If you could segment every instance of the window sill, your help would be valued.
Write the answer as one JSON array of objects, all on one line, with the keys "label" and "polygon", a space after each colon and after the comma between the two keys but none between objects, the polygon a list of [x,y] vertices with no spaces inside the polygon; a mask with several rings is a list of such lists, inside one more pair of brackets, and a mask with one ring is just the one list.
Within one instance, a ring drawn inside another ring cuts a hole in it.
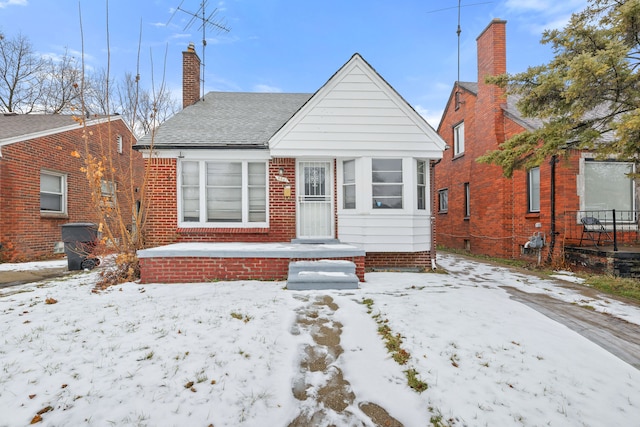
[{"label": "window sill", "polygon": [[184,226],[177,229],[177,234],[199,234],[208,235],[221,233],[236,234],[267,234],[271,230],[267,227],[248,227],[244,226],[230,227],[206,227],[198,226],[184,227]]},{"label": "window sill", "polygon": [[68,214],[64,213],[43,212],[42,213],[41,211],[40,216],[40,217],[44,219],[69,219]]},{"label": "window sill", "polygon": [[534,219],[536,218],[540,218],[540,212],[530,212],[525,214],[525,218],[530,218]]},{"label": "window sill", "polygon": [[463,158],[465,153],[463,152],[464,153],[455,154],[452,159],[452,160],[456,160],[462,158]]}]

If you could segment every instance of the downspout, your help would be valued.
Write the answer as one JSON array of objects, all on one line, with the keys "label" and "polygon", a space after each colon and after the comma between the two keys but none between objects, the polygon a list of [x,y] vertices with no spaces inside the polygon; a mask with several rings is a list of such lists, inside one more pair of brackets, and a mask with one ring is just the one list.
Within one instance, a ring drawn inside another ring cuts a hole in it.
[{"label": "downspout", "polygon": [[550,234],[550,243],[546,263],[549,264],[551,263],[556,240],[556,217],[555,194],[555,176],[557,159],[557,155],[553,155],[550,162],[550,228],[551,226]]},{"label": "downspout", "polygon": [[430,171],[430,185],[431,207],[430,223],[431,235],[431,242],[430,255],[431,269],[436,271],[436,249],[435,224],[436,220],[435,213],[435,166],[440,163],[442,159],[438,159],[437,161],[430,161],[431,170]]}]

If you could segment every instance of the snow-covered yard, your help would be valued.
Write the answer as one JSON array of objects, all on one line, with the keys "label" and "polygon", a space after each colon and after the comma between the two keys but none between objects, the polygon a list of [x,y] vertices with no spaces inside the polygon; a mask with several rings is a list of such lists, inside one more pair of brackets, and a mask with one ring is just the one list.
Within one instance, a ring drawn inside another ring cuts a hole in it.
[{"label": "snow-covered yard", "polygon": [[[300,368],[301,350],[310,338],[296,329],[296,312],[306,303],[301,296],[330,295],[338,307],[332,319],[342,325],[340,344],[344,351],[336,361],[359,401],[376,402],[407,427],[428,425],[439,414],[455,426],[640,426],[640,372],[575,332],[511,298],[501,286],[511,286],[527,292],[545,293],[568,302],[585,305],[640,325],[640,309],[608,299],[588,299],[553,282],[449,255],[441,255],[438,262],[449,274],[371,273],[356,291],[298,292],[284,290],[284,282],[222,282],[199,284],[159,285],[123,284],[98,294],[91,292],[98,273],[84,272],[57,280],[0,289],[0,426],[25,426],[38,416],[45,426],[186,426],[286,426],[309,402],[295,399],[291,388]],[[400,333],[411,357],[407,365],[399,366],[386,351],[371,314],[381,314],[394,333]],[[350,418],[328,417],[326,423],[372,426],[372,422],[354,405]],[[404,370],[414,368],[430,388],[419,394],[408,387]],[[324,372],[315,372],[313,379],[319,384],[326,380]],[[373,313],[369,314],[363,299],[373,300]],[[44,268],[48,263],[32,263],[31,268]],[[0,263],[0,274],[13,266]]]}]

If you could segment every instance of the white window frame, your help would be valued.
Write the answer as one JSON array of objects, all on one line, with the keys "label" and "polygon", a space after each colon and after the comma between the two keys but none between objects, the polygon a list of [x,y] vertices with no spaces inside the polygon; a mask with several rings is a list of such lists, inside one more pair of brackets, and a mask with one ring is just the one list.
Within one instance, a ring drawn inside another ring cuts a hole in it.
[{"label": "white window frame", "polygon": [[[67,199],[68,195],[67,186],[67,175],[63,173],[56,172],[47,170],[40,170],[40,190],[39,194],[52,194],[61,197],[61,210],[59,211],[50,210],[42,209],[42,203],[40,203],[40,210],[41,214],[48,215],[48,214],[57,215],[67,215]],[[61,193],[42,191],[42,175],[46,175],[58,178],[60,181]]]},{"label": "white window frame", "polygon": [[[178,225],[182,228],[262,228],[268,226],[269,214],[269,166],[268,162],[264,160],[210,159],[186,159],[178,163],[177,195],[178,203]],[[241,197],[241,221],[233,222],[207,222],[207,216],[206,163],[240,163],[242,172]],[[249,222],[249,163],[259,163],[264,164],[265,170],[265,221],[257,222]],[[183,162],[191,162],[198,163],[199,170],[198,171],[199,215],[199,221],[184,221],[182,185],[182,172]]]},{"label": "white window frame", "polygon": [[116,139],[117,141],[117,151],[120,155],[121,154],[123,153],[123,139],[122,135],[117,135]]},{"label": "white window frame", "polygon": [[[356,176],[357,178],[356,169],[356,164],[355,159],[350,159],[342,161],[342,209],[347,210],[353,210],[357,208],[357,195]],[[345,173],[347,168],[344,165],[351,164],[353,168],[353,181],[347,181]],[[354,188],[353,195],[352,206],[347,207],[347,188]]]},{"label": "white window frame", "polygon": [[[527,183],[528,213],[540,213],[540,184],[541,186],[540,177],[540,167],[533,167],[527,171]],[[536,182],[534,178],[533,174],[537,174],[537,187],[535,186]],[[538,202],[536,207],[535,202]]]},{"label": "white window frame", "polygon": [[[601,207],[588,206],[586,205],[587,187],[586,164],[604,163],[605,164],[609,163],[624,164],[629,166],[632,173],[636,171],[635,165],[631,162],[619,162],[615,160],[606,160],[600,161],[587,157],[581,159],[580,174],[578,181],[580,200],[580,210],[583,211],[610,210],[610,207]],[[630,178],[630,185],[631,211],[635,211],[637,209],[636,200],[636,186],[634,180]]]},{"label": "white window frame", "polygon": [[454,156],[460,155],[464,153],[465,149],[465,136],[464,121],[463,121],[453,127],[454,145]]},{"label": "white window frame", "polygon": [[[404,183],[405,179],[404,174],[404,162],[403,158],[371,158],[371,185],[372,191],[371,206],[373,210],[384,210],[399,211],[404,209],[406,203],[404,193]],[[377,160],[392,160],[400,162],[400,170],[382,170],[376,171],[383,173],[400,173],[400,182],[374,182],[373,175],[375,173],[373,164]],[[400,186],[400,195],[401,207],[385,207],[383,202],[385,198],[397,198],[397,196],[378,196],[378,199],[374,194],[373,188],[376,186]]]},{"label": "white window frame", "polygon": [[[417,191],[416,198],[416,209],[421,211],[427,209],[429,197],[428,198],[427,185],[428,163],[424,160],[416,160],[416,187]],[[421,199],[423,203],[421,207],[420,203]],[[422,171],[420,170],[422,165]]]}]

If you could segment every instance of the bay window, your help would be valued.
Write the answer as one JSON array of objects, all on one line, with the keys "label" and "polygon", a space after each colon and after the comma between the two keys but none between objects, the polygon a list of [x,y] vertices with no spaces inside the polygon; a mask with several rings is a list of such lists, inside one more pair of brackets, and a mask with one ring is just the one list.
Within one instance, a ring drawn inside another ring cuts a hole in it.
[{"label": "bay window", "polygon": [[356,209],[356,194],[355,171],[355,160],[349,160],[343,162],[343,209]]},{"label": "bay window", "polygon": [[402,159],[372,159],[372,201],[374,209],[403,209],[403,178]]},{"label": "bay window", "polygon": [[418,160],[417,163],[417,210],[425,210],[426,208],[427,193],[426,188],[426,174],[427,170],[426,161]]}]

